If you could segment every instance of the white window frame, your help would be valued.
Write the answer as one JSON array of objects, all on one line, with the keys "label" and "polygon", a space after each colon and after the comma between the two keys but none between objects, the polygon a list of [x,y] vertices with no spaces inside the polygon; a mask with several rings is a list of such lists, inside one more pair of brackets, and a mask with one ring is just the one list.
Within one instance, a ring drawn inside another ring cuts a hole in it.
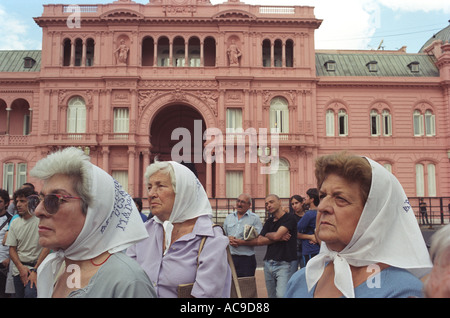
[{"label": "white window frame", "polygon": [[[341,136],[348,136],[348,116],[347,112],[343,109],[340,109],[338,113],[338,135]],[[341,117],[342,119],[344,121],[341,121]]]},{"label": "white window frame", "polygon": [[237,198],[243,191],[243,171],[239,170],[230,170],[226,171],[226,197],[231,198]]},{"label": "white window frame", "polygon": [[430,163],[428,164],[427,165],[427,179],[428,183],[427,187],[428,191],[428,196],[433,197],[437,196],[436,195],[436,168],[434,164]]},{"label": "white window frame", "polygon": [[371,110],[370,115],[370,128],[371,136],[380,136],[380,114],[375,110]]},{"label": "white window frame", "polygon": [[422,113],[418,110],[415,110],[413,114],[413,122],[414,136],[423,136],[424,134],[424,117]]},{"label": "white window frame", "polygon": [[270,123],[271,133],[289,133],[289,112],[288,103],[286,99],[282,97],[276,97],[271,100],[270,107]]},{"label": "white window frame", "polygon": [[235,133],[240,130],[241,132],[243,128],[242,108],[227,108],[226,113],[226,132],[229,133]]},{"label": "white window frame", "polygon": [[127,107],[115,107],[114,110],[113,114],[114,118],[114,133],[129,133],[129,108]]},{"label": "white window frame", "polygon": [[425,196],[424,171],[424,165],[420,163],[415,165],[416,181],[416,196],[421,197]]},{"label": "white window frame", "polygon": [[13,194],[15,190],[14,185],[14,176],[15,164],[10,162],[6,163],[4,163],[3,168],[3,189],[6,189],[10,195],[14,195]]},{"label": "white window frame", "polygon": [[424,119],[425,127],[425,135],[428,136],[434,136],[436,135],[435,122],[435,116],[431,110],[427,110],[425,113]]},{"label": "white window frame", "polygon": [[68,103],[67,120],[67,133],[86,133],[86,105],[84,100],[81,96],[77,96],[70,99]]},{"label": "white window frame", "polygon": [[326,136],[330,137],[334,137],[335,135],[335,114],[333,110],[332,109],[328,109],[326,113]]},{"label": "white window frame", "polygon": [[383,125],[383,135],[386,136],[392,136],[392,116],[389,111],[390,110],[384,110],[382,111]]},{"label": "white window frame", "polygon": [[27,164],[25,163],[17,163],[16,166],[16,188],[17,188],[27,182]]}]

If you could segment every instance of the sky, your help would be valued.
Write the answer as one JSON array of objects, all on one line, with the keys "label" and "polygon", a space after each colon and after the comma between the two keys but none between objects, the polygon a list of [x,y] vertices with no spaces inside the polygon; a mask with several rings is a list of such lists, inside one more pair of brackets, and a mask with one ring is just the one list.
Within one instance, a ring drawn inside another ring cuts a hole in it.
[{"label": "sky", "polygon": [[[240,0],[246,4],[286,6],[299,5],[313,6],[316,18],[323,20],[322,24],[315,34],[315,46],[317,50],[324,49],[359,50],[397,50],[406,45],[408,53],[417,53],[426,41],[439,31],[449,25],[450,15],[450,0],[444,0],[302,0]],[[32,19],[42,14],[44,4],[107,4],[115,0],[0,0],[0,50],[28,50],[41,49],[41,43],[42,33],[40,28]],[[210,0],[212,4],[222,3],[227,0]],[[133,0],[138,3],[147,4],[150,0]]]}]

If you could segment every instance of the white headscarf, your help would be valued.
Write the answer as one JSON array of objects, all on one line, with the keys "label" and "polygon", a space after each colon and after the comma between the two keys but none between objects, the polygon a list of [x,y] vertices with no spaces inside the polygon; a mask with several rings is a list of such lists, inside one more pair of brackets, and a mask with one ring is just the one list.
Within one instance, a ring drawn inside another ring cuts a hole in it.
[{"label": "white headscarf", "polygon": [[432,266],[428,252],[412,208],[404,191],[398,180],[381,165],[366,157],[372,168],[372,182],[368,198],[352,238],[348,245],[340,252],[331,251],[327,247],[326,243],[322,242],[320,253],[309,261],[306,267],[306,279],[309,292],[320,279],[327,261],[333,261],[335,273],[334,285],[348,298],[354,298],[354,288],[349,264],[356,267],[367,266],[378,262],[399,268],[406,269],[419,278],[428,273]]},{"label": "white headscarf", "polygon": [[59,250],[53,253],[49,254],[38,268],[38,279],[37,286],[39,298],[48,298],[52,296],[54,281],[65,257],[75,261],[91,259],[107,251],[111,254],[122,251],[136,242],[149,236],[148,235],[135,204],[130,195],[124,191],[121,185],[103,170],[92,164],[89,163],[91,171],[89,175],[91,179],[90,186],[90,192],[93,198],[93,202],[88,208],[85,223],[80,233],[77,238],[71,246],[65,250]]},{"label": "white headscarf", "polygon": [[173,161],[169,161],[169,164],[173,167],[176,183],[176,193],[173,208],[169,218],[170,219],[163,222],[158,217],[154,216],[155,221],[163,225],[165,236],[165,249],[164,254],[166,253],[171,244],[171,236],[173,228],[173,223],[180,223],[204,215],[208,215],[212,218],[212,209],[207,195],[201,183],[190,169],[183,165]]}]

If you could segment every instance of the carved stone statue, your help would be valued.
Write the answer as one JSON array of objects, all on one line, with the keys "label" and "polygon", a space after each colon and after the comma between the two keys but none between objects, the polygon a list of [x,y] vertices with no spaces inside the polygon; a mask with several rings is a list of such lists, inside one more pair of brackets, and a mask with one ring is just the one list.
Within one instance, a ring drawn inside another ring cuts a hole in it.
[{"label": "carved stone statue", "polygon": [[122,39],[119,46],[115,51],[114,53],[116,57],[117,64],[127,65],[128,63],[128,57],[129,49],[127,45],[125,44],[125,40]]},{"label": "carved stone statue", "polygon": [[229,61],[230,66],[239,66],[239,58],[241,57],[242,53],[241,51],[235,43],[235,40],[233,39],[227,50],[227,53]]}]

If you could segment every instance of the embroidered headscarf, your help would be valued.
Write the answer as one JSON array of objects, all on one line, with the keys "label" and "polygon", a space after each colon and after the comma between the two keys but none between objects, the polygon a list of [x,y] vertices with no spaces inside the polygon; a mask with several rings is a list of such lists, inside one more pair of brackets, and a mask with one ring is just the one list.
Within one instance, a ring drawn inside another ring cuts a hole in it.
[{"label": "embroidered headscarf", "polygon": [[413,210],[401,185],[394,175],[378,163],[366,157],[372,168],[372,179],[370,191],[360,219],[350,242],[342,251],[338,252],[328,249],[326,243],[322,241],[320,253],[309,261],[306,267],[306,279],[309,292],[321,277],[327,262],[333,261],[335,273],[334,284],[348,298],[355,297],[350,265],[358,267],[370,265],[376,263],[382,263],[399,268],[406,269],[419,278],[428,273],[432,266],[427,248],[416,219]]},{"label": "embroidered headscarf", "polygon": [[103,170],[91,163],[86,159],[83,163],[83,169],[89,180],[89,192],[92,197],[92,202],[88,207],[84,225],[78,236],[68,249],[55,251],[48,255],[38,268],[37,287],[39,299],[52,297],[54,281],[65,257],[77,261],[91,259],[107,251],[112,254],[122,251],[136,242],[148,237],[147,232],[134,202],[130,196],[115,179]]},{"label": "embroidered headscarf", "polygon": [[172,167],[175,175],[176,191],[174,203],[169,219],[163,222],[156,216],[154,216],[155,221],[163,225],[165,236],[165,249],[164,254],[166,253],[171,244],[171,235],[173,228],[173,223],[180,223],[204,215],[212,216],[212,209],[207,195],[202,185],[198,179],[188,167],[173,161],[168,162]]}]

